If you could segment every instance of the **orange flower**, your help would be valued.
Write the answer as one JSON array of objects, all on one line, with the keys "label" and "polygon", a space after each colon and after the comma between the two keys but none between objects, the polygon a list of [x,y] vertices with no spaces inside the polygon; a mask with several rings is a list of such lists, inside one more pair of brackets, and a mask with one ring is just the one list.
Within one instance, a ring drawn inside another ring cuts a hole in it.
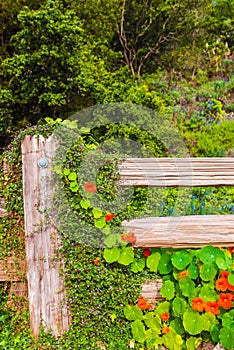
[{"label": "orange flower", "polygon": [[111,220],[117,215],[115,214],[107,213],[105,218],[106,222]]},{"label": "orange flower", "polygon": [[166,326],[163,326],[162,329],[162,333],[165,334],[169,332],[170,330],[170,328]]},{"label": "orange flower", "polygon": [[135,233],[126,233],[122,235],[121,238],[122,241],[128,241],[128,242],[133,244],[133,246],[136,242],[136,238],[134,234]]},{"label": "orange flower", "polygon": [[87,192],[92,193],[96,192],[97,190],[97,189],[94,183],[92,182],[88,182],[84,184],[84,187]]},{"label": "orange flower", "polygon": [[226,291],[228,286],[228,281],[226,277],[220,277],[220,278],[216,280],[216,289],[219,291]]},{"label": "orange flower", "polygon": [[182,271],[178,274],[178,279],[183,279],[184,276],[189,276],[189,272],[186,270]]},{"label": "orange flower", "polygon": [[147,301],[144,297],[140,297],[138,300],[137,307],[142,310],[151,309],[152,307],[152,305],[147,303]]},{"label": "orange flower", "polygon": [[150,256],[151,254],[151,253],[150,249],[146,248],[143,248],[143,256],[146,257]]},{"label": "orange flower", "polygon": [[194,298],[192,301],[192,308],[197,311],[202,312],[205,308],[206,303],[200,298],[198,297],[199,298]]},{"label": "orange flower", "polygon": [[225,293],[221,293],[220,296],[219,300],[218,301],[218,305],[225,309],[231,308],[232,306],[233,294],[229,293],[223,294]]},{"label": "orange flower", "polygon": [[205,305],[205,310],[206,312],[210,312],[215,315],[220,314],[220,310],[218,309],[218,305],[219,306],[217,302],[207,302]]},{"label": "orange flower", "polygon": [[169,313],[165,312],[166,313],[163,313],[160,317],[163,322],[167,321],[170,317]]},{"label": "orange flower", "polygon": [[96,267],[99,263],[100,258],[99,257],[97,258],[93,261],[94,265],[96,265]]}]

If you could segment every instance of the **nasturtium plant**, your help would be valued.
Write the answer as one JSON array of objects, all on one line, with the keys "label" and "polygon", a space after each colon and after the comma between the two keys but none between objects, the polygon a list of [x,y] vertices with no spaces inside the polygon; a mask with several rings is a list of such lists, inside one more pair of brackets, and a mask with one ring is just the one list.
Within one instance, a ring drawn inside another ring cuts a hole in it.
[{"label": "nasturtium plant", "polygon": [[175,294],[175,289],[174,284],[173,282],[168,280],[164,282],[162,287],[160,291],[161,296],[167,299],[168,300],[174,299],[173,298]]},{"label": "nasturtium plant", "polygon": [[134,260],[134,254],[133,250],[129,247],[125,247],[121,249],[119,259],[118,257],[118,262],[123,265],[127,265],[131,264]]},{"label": "nasturtium plant", "polygon": [[161,258],[161,256],[159,252],[153,252],[152,254],[147,257],[146,265],[150,270],[152,272],[157,272],[160,258]]},{"label": "nasturtium plant", "polygon": [[108,249],[110,248],[105,248],[104,251],[104,256],[105,260],[109,263],[112,263],[118,261],[118,258],[119,260],[121,250],[118,248],[114,248]]},{"label": "nasturtium plant", "polygon": [[217,273],[217,269],[214,264],[210,263],[206,263],[200,267],[200,275],[203,281],[209,281],[214,280],[215,277]]},{"label": "nasturtium plant", "polygon": [[171,260],[174,267],[175,267],[179,270],[184,270],[186,267],[190,262],[190,258],[189,253],[188,253],[184,250],[180,250],[182,251],[175,252],[172,256]]}]

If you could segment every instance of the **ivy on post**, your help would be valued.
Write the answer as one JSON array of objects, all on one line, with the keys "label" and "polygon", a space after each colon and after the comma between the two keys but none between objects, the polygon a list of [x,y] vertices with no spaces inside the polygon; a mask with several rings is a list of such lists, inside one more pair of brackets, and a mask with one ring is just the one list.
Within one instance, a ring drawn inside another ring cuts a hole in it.
[{"label": "ivy on post", "polygon": [[52,135],[47,139],[41,136],[26,136],[22,143],[23,183],[24,205],[26,244],[26,256],[28,268],[27,279],[28,277],[28,291],[30,314],[30,320],[31,328],[35,337],[38,338],[40,325],[44,326],[46,331],[51,330],[53,334],[57,336],[68,330],[69,324],[69,314],[66,302],[66,295],[64,285],[64,277],[59,273],[63,265],[63,260],[59,257],[57,252],[61,243],[56,229],[51,221],[48,217],[45,212],[49,205],[50,198],[53,190],[51,183],[51,163],[55,150],[55,143]]}]

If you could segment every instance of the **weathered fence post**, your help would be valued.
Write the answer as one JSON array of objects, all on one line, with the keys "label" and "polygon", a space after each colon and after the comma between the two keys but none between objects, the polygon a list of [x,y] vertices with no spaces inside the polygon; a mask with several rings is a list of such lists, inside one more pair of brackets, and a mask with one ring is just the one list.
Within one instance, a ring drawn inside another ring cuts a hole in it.
[{"label": "weathered fence post", "polygon": [[[41,136],[26,136],[22,143],[23,184],[25,223],[26,245],[26,256],[28,268],[27,279],[28,277],[28,291],[30,314],[30,320],[31,328],[36,338],[39,333],[39,327],[43,325],[46,331],[51,330],[54,335],[58,335],[69,329],[69,315],[68,308],[66,304],[66,295],[64,285],[64,277],[60,272],[63,265],[62,259],[55,256],[60,245],[60,240],[55,227],[48,217],[45,213],[45,208],[49,206],[49,201],[53,191],[51,183],[51,162],[55,152],[56,144],[52,136],[47,139]],[[37,163],[41,157],[41,167]]]}]

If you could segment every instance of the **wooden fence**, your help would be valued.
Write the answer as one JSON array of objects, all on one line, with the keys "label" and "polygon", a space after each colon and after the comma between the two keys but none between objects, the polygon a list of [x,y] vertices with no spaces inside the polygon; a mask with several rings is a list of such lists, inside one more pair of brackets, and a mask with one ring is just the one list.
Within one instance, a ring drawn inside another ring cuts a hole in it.
[{"label": "wooden fence", "polygon": [[[35,336],[37,337],[41,323],[56,335],[60,334],[68,329],[70,320],[66,300],[66,295],[64,285],[64,276],[59,272],[63,266],[63,258],[54,255],[60,245],[60,240],[53,223],[44,215],[44,209],[47,205],[51,190],[51,185],[49,181],[51,174],[51,162],[56,148],[52,137],[45,139],[41,136],[34,137],[26,136],[22,144],[23,178],[23,184],[25,219],[26,255],[27,265],[28,293],[31,323],[31,327]],[[199,186],[209,186],[234,185],[234,158],[161,158],[157,159],[125,159],[119,167],[122,186],[184,186],[188,187]],[[137,238],[136,246],[147,247],[199,247],[209,244],[216,246],[234,246],[234,215],[215,215],[197,216],[145,218],[122,222],[124,229],[135,234]],[[159,291],[161,287],[161,281],[148,281],[142,288],[142,294],[153,304],[160,296]],[[38,167],[38,160],[43,157],[48,161],[48,166],[44,168]]]}]

